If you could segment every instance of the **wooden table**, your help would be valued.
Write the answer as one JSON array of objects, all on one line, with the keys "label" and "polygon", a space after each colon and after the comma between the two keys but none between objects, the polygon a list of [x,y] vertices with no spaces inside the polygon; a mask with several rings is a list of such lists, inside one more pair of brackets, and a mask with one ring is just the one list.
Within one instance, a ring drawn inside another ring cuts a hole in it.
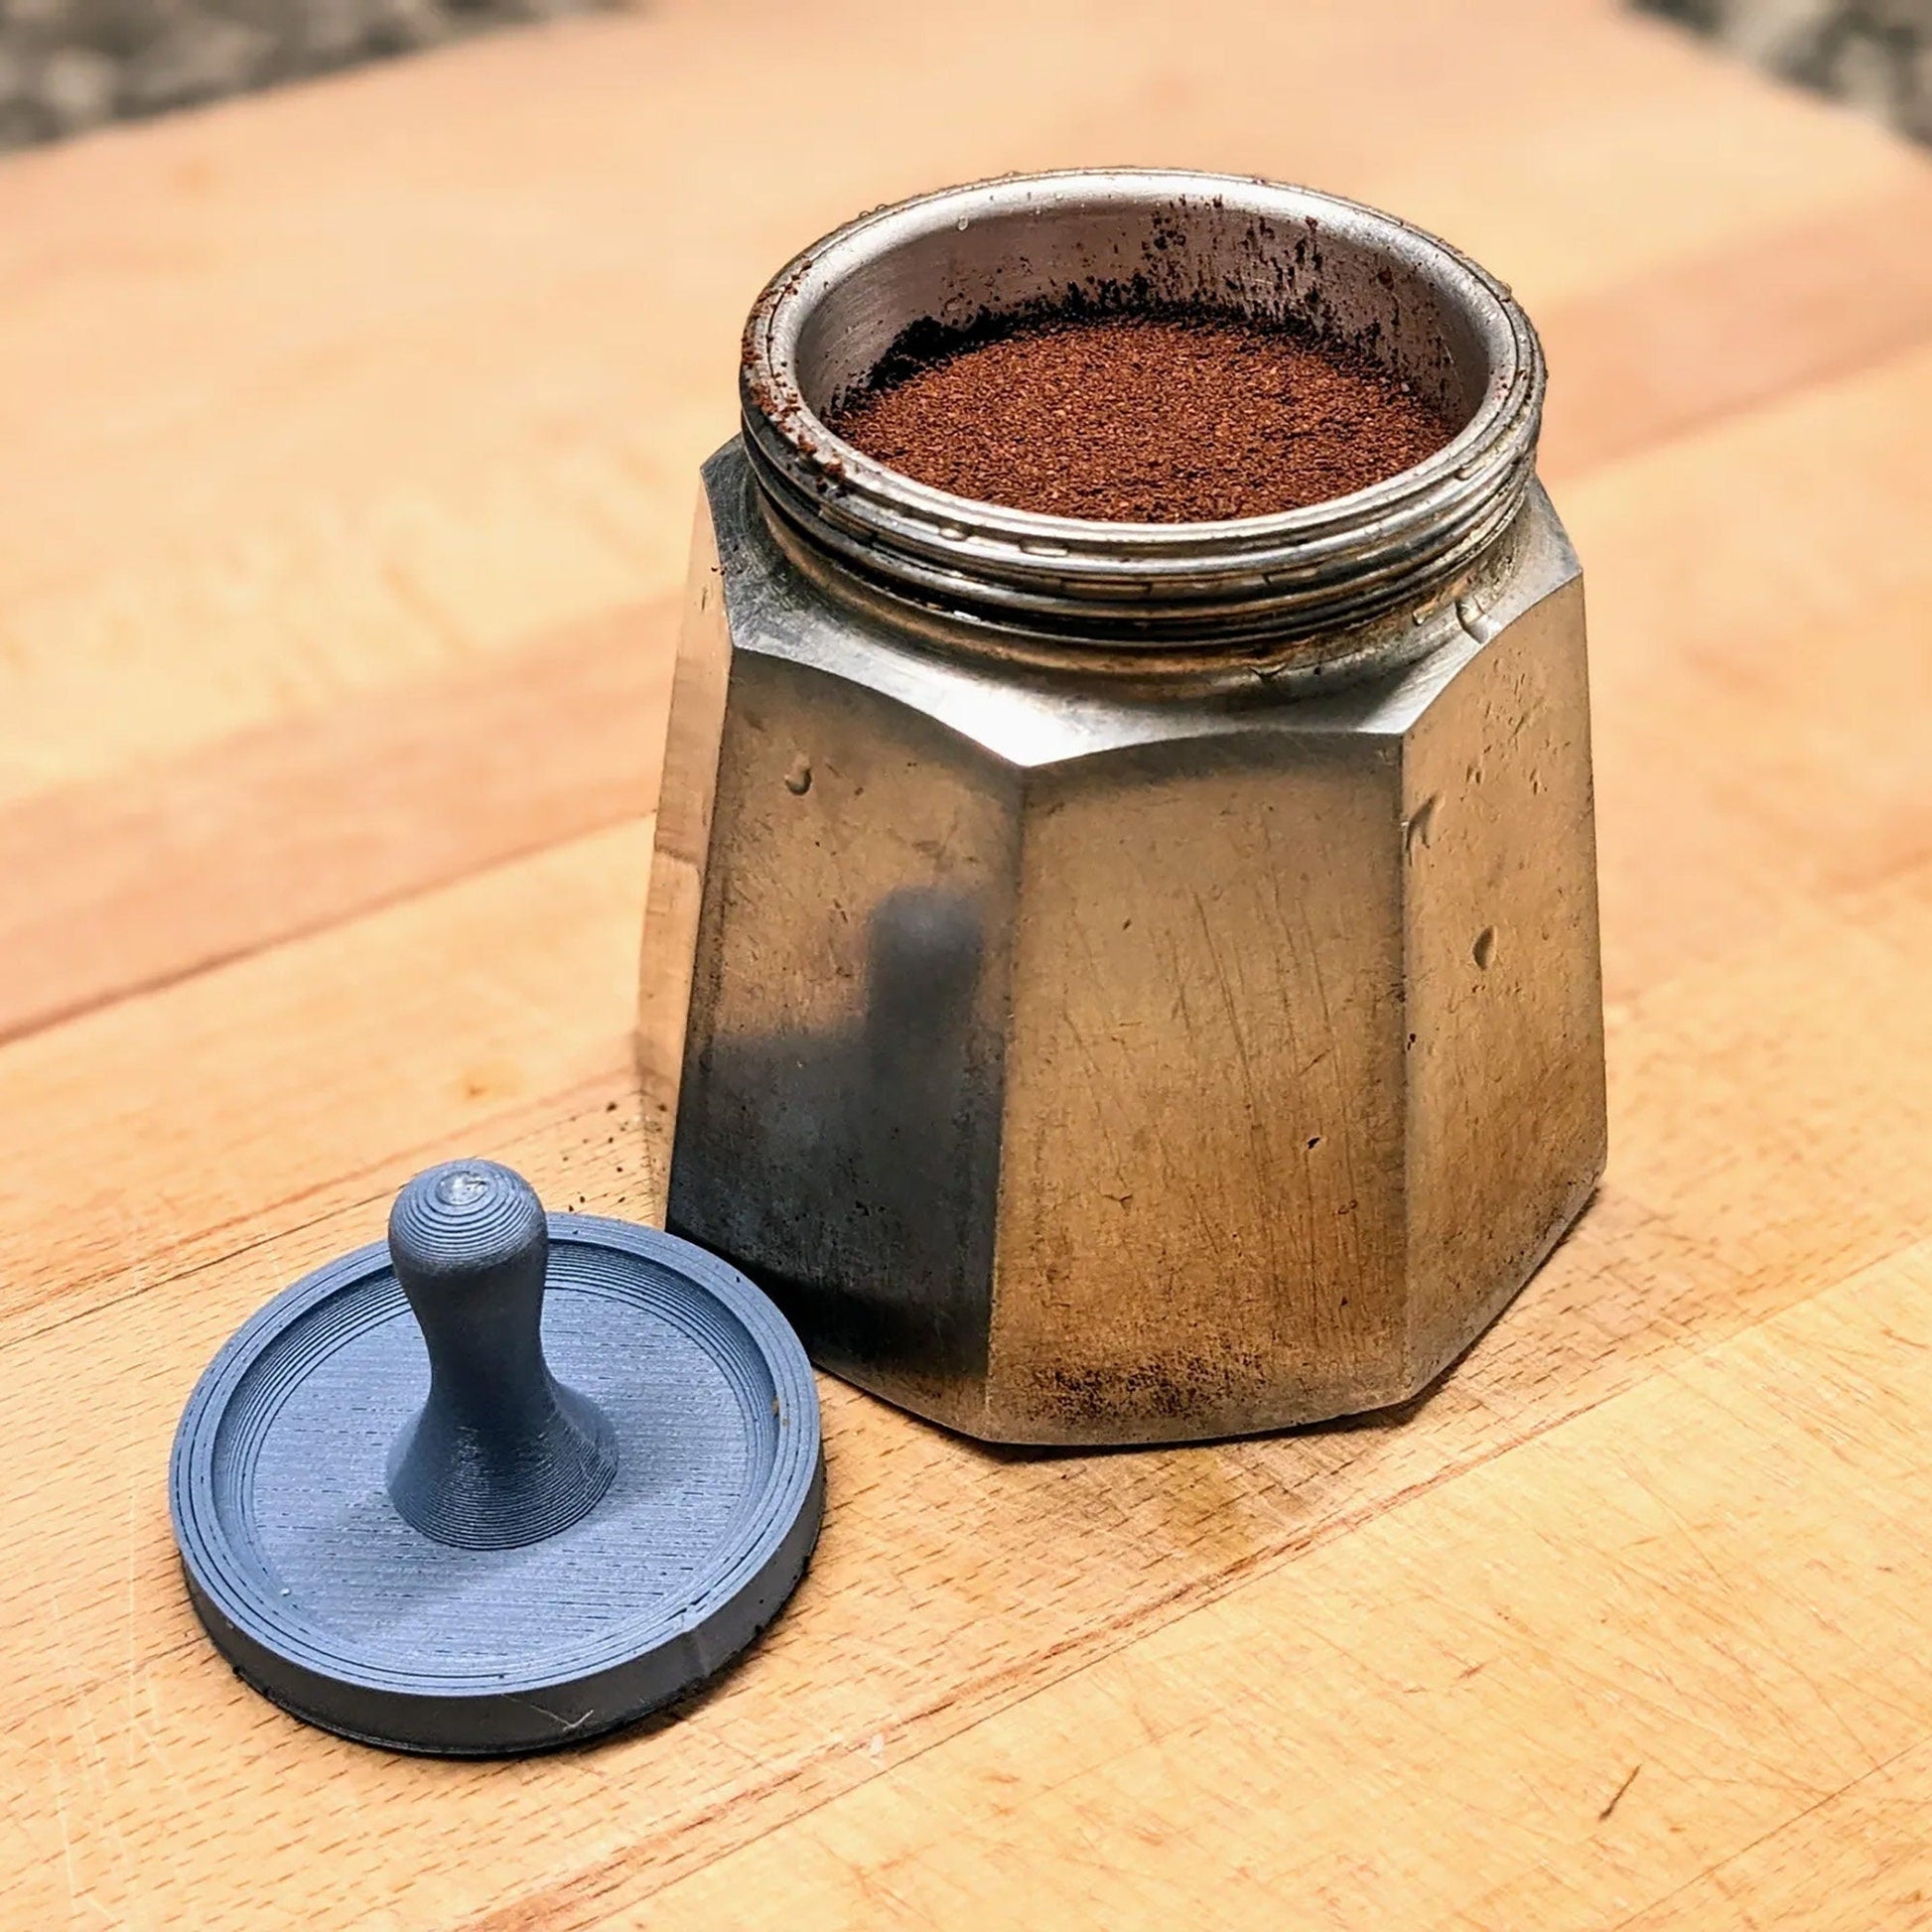
[{"label": "wooden table", "polygon": [[[6,162],[0,172],[0,1404],[5,1423],[0,1921],[10,1928],[955,1926],[1902,1926],[1932,1919],[1932,171],[1904,145],[1592,0],[990,1],[926,10],[876,0],[660,0],[641,15],[572,23]],[[555,1204],[648,1215],[662,1187],[663,1098],[637,1092],[627,1037],[665,667],[698,459],[733,429],[736,329],[757,286],[794,247],[861,207],[952,178],[1117,157],[1251,170],[1358,194],[1450,235],[1511,280],[1545,330],[1554,370],[1545,471],[1587,565],[1591,602],[1615,1153],[1587,1221],[1467,1362],[1408,1412],[1276,1441],[1086,1458],[986,1453],[828,1383],[831,1513],[814,1572],[768,1642],[709,1697],[601,1749],[519,1764],[408,1762],[308,1731],[239,1687],[194,1627],[174,1565],[162,1484],[173,1422],[200,1367],[245,1312],[305,1268],[379,1231],[387,1190],[427,1160],[476,1150],[523,1164]]]}]

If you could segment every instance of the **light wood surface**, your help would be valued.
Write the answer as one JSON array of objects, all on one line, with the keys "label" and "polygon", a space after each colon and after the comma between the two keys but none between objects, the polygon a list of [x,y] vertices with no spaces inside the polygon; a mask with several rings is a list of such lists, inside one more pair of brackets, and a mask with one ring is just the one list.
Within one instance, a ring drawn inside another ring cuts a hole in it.
[{"label": "light wood surface", "polygon": [[[1911,149],[1594,0],[1201,0],[1187,7],[1045,0],[916,10],[875,0],[661,0],[636,16],[571,23],[0,163],[0,1922],[10,1928],[789,1926],[1845,1927],[1932,1924],[1932,1561],[1923,1554],[1932,1432],[1932,171]],[[1403,1413],[1270,1441],[1126,1455],[995,1455],[825,1384],[831,1513],[814,1571],[764,1645],[706,1698],[600,1749],[502,1766],[392,1759],[307,1730],[240,1688],[199,1636],[174,1567],[162,1482],[174,1419],[207,1356],[269,1292],[380,1226],[386,1191],[425,1160],[474,1150],[523,1164],[554,1203],[648,1215],[662,1194],[663,1100],[637,1091],[628,1037],[661,709],[698,459],[732,431],[736,330],[758,285],[793,248],[859,207],[948,179],[1113,158],[1253,170],[1361,195],[1447,233],[1512,281],[1544,331],[1555,372],[1544,468],[1588,572],[1611,1055],[1613,1162],[1597,1204],[1521,1300],[1445,1384]]]}]

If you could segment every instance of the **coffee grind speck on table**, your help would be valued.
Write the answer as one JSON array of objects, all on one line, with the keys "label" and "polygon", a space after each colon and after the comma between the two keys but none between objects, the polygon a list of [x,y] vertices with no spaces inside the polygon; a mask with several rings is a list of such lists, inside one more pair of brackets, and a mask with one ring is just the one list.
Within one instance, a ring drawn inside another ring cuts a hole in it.
[{"label": "coffee grind speck on table", "polygon": [[1442,449],[1456,427],[1385,368],[1305,332],[1243,319],[1123,314],[1032,322],[994,340],[972,342],[901,373],[897,368],[831,414],[830,428],[873,458],[911,478],[961,496],[1036,512],[1096,520],[1169,523],[1260,516],[1321,502],[1393,476]]}]

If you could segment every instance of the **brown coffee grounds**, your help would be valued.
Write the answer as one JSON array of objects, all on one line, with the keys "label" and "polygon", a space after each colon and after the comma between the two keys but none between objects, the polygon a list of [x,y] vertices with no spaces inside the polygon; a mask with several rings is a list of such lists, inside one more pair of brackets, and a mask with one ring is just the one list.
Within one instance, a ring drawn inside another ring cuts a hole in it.
[{"label": "brown coffee grounds", "polygon": [[832,430],[881,463],[954,494],[1028,510],[1097,520],[1172,523],[1258,516],[1321,502],[1395,475],[1443,448],[1455,428],[1397,378],[1364,357],[1297,331],[1244,320],[1131,315],[1050,319],[945,352],[904,373],[898,367],[830,417]]}]

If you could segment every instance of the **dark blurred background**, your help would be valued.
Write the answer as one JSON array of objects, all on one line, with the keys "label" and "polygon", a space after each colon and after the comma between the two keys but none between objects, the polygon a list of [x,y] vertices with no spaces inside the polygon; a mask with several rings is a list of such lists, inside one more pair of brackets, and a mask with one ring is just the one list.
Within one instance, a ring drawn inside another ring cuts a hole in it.
[{"label": "dark blurred background", "polygon": [[1642,10],[1672,18],[1715,38],[1783,76],[1851,101],[1923,141],[1932,141],[1932,0],[1637,0]]},{"label": "dark blurred background", "polygon": [[621,4],[623,0],[0,0],[0,151],[60,138],[112,120],[142,117],[260,87],[428,48],[487,28]]},{"label": "dark blurred background", "polygon": [[[141,117],[279,82],[428,48],[487,28],[627,4],[631,0],[0,0],[0,150],[60,138],[111,120]],[[1632,0],[1641,10],[1670,18],[1792,80],[1848,100],[1921,140],[1932,141],[1932,0]]]}]

